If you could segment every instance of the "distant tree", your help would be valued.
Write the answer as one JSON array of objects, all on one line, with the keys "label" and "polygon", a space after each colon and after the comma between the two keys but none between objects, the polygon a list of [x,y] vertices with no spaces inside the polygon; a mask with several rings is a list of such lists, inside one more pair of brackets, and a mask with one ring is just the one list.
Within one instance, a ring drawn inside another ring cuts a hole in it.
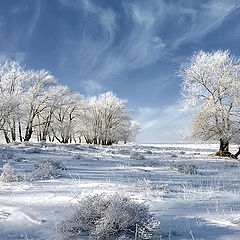
[{"label": "distant tree", "polygon": [[92,129],[93,141],[95,144],[110,145],[115,142],[121,141],[123,137],[122,136],[122,132],[129,130],[129,126],[131,125],[131,113],[126,107],[126,99],[121,99],[117,97],[111,92],[107,92],[102,94],[101,93],[98,97],[94,97],[90,99],[89,104],[90,117],[92,121],[91,125]]},{"label": "distant tree", "polygon": [[82,136],[85,142],[90,144],[93,143],[94,135],[93,129],[95,129],[92,125],[93,121],[93,117],[91,111],[90,112],[89,102],[85,100],[86,101],[82,102],[82,112],[81,117],[79,117],[76,123],[76,135],[78,136],[79,142],[82,142]]},{"label": "distant tree", "polygon": [[54,137],[55,138],[61,143],[68,143],[75,139],[76,130],[77,126],[77,123],[82,114],[82,110],[84,105],[84,97],[78,93],[74,93],[69,89],[67,87],[63,87],[65,88],[58,92],[62,94],[58,96],[58,105],[53,114],[53,122],[51,125],[52,132]]},{"label": "distant tree", "polygon": [[20,126],[20,119],[22,116],[21,112],[21,108],[24,92],[24,82],[26,78],[26,71],[16,62],[12,61],[8,61],[1,65],[0,66],[0,128],[3,132],[7,142],[14,141],[16,140],[16,127],[17,121]]},{"label": "distant tree", "polygon": [[191,137],[205,141],[208,140],[216,140],[220,141],[219,151],[215,154],[223,156],[229,156],[237,158],[240,153],[240,150],[234,155],[229,152],[229,143],[240,144],[240,59],[232,55],[227,51],[218,50],[210,53],[208,53],[201,51],[190,58],[190,64],[180,71],[180,75],[183,79],[182,88],[182,95],[185,109],[193,111],[193,117],[192,128],[190,132]]},{"label": "distant tree", "polygon": [[61,86],[57,85],[58,86],[51,86],[50,88],[43,92],[42,99],[44,100],[43,102],[42,111],[40,111],[37,115],[34,122],[35,127],[35,131],[37,135],[38,140],[41,141],[46,141],[47,137],[52,141],[53,138],[50,137],[51,133],[51,127],[53,126],[54,118],[54,114],[62,105],[62,97],[69,93],[69,89],[66,87]]},{"label": "distant tree", "polygon": [[140,127],[139,123],[135,121],[131,121],[129,125],[129,121],[128,123],[126,127],[127,128],[123,128],[122,136],[122,140],[124,143],[131,142],[135,140],[138,133],[139,133]]},{"label": "distant tree", "polygon": [[122,141],[132,141],[136,134],[137,128],[131,120],[131,112],[126,107],[126,100],[118,98],[111,92],[101,94],[86,101],[83,96],[78,93],[72,92],[69,88],[58,85],[55,79],[48,71],[42,70],[25,70],[19,63],[12,61],[8,61],[0,66],[0,130],[4,135],[6,142],[16,141],[17,137],[22,141],[28,141],[35,135],[38,141],[54,141],[54,139],[62,143],[76,142],[84,137],[87,143],[103,144],[103,145],[115,143]]},{"label": "distant tree", "polygon": [[56,83],[55,79],[54,78],[48,71],[43,70],[35,71],[32,70],[28,71],[28,76],[26,80],[27,89],[26,89],[25,93],[25,97],[23,101],[24,106],[24,110],[25,122],[24,121],[25,128],[24,141],[28,141],[31,139],[33,132],[34,126],[34,122],[37,116],[47,107],[46,102],[47,98],[44,96],[44,92],[51,86],[55,85]]}]

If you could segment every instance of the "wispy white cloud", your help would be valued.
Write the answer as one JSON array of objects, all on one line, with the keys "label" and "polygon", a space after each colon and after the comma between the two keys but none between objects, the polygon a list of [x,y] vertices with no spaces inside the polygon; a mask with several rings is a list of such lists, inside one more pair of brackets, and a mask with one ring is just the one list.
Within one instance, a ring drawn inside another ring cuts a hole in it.
[{"label": "wispy white cloud", "polygon": [[139,108],[137,116],[137,121],[140,123],[141,129],[140,133],[138,137],[138,142],[151,143],[155,143],[160,142],[164,143],[169,142],[179,142],[184,140],[184,135],[186,131],[189,120],[189,116],[184,112],[180,111],[181,107],[178,103],[174,105],[170,105],[163,109],[153,108]]},{"label": "wispy white cloud", "polygon": [[185,16],[186,20],[182,22],[182,24],[188,24],[188,27],[185,26],[185,31],[181,34],[180,34],[173,40],[172,44],[173,48],[181,46],[181,44],[187,43],[193,41],[198,41],[209,33],[221,26],[226,19],[235,11],[240,8],[240,2],[237,0],[228,0],[230,1],[221,0],[217,1],[213,0],[209,0],[202,4],[196,5],[198,6],[192,5],[188,5],[190,6],[184,8],[180,6],[176,11],[182,16],[177,20],[180,21]]},{"label": "wispy white cloud", "polygon": [[[1,61],[5,61],[10,59],[22,62],[27,58],[27,49],[23,49],[28,46],[31,40],[33,33],[41,14],[41,0],[36,0],[34,1],[24,2],[20,4],[17,3],[12,5],[11,9],[9,9],[9,13],[13,19],[17,20],[21,18],[21,15],[32,13],[28,20],[27,24],[12,25],[12,22],[8,22],[7,19],[0,15],[0,41],[3,43],[0,45],[1,57]],[[22,37],[22,32],[24,32],[24,40]]]},{"label": "wispy white cloud", "polygon": [[32,18],[29,23],[28,33],[28,37],[31,38],[34,30],[39,20],[41,13],[41,8],[42,4],[41,0],[35,0],[34,2],[35,6],[35,10]]},{"label": "wispy white cloud", "polygon": [[[80,11],[84,11],[84,15],[87,19],[81,39],[78,39],[78,43],[75,41],[70,41],[69,47],[65,48],[63,52],[63,56],[73,45],[75,54],[75,58],[78,58],[79,66],[79,70],[83,78],[93,79],[96,81],[101,81],[104,79],[116,78],[127,72],[146,65],[155,61],[161,56],[162,50],[167,46],[162,39],[156,35],[155,29],[157,20],[153,13],[155,8],[143,8],[138,4],[129,4],[123,3],[126,16],[129,20],[131,25],[129,32],[120,38],[116,39],[116,35],[120,27],[120,23],[118,21],[118,14],[112,8],[102,8],[95,2],[87,0],[71,1],[59,0],[63,4],[72,7]],[[94,14],[93,18],[98,20],[94,22],[97,29],[90,32],[89,14]],[[94,31],[101,31],[97,39]],[[118,41],[118,44],[111,44],[115,41]]]},{"label": "wispy white cloud", "polygon": [[[72,8],[81,15],[81,20],[79,30],[79,37],[72,40],[71,34],[65,33],[63,37],[65,44],[62,49],[62,56],[59,61],[60,68],[65,68],[69,61],[73,61],[78,73],[77,79],[82,82],[81,86],[87,93],[99,90],[98,85],[107,90],[108,86],[113,82],[126,77],[128,73],[134,70],[145,67],[161,59],[179,64],[186,60],[186,56],[175,56],[175,50],[180,49],[183,44],[200,41],[209,33],[221,26],[228,17],[239,8],[240,4],[239,0],[221,0],[217,1],[213,0],[203,1],[186,0],[174,1],[155,0],[143,1],[122,1],[119,7],[121,7],[120,12],[116,11],[111,4],[108,6],[102,5],[97,1],[89,0],[59,0],[62,6]],[[159,89],[165,87],[168,82],[164,80],[163,74],[159,79],[148,79],[148,82],[152,82]],[[88,86],[89,81],[91,86],[96,85],[95,90],[91,90]],[[124,27],[128,28],[126,33]]]},{"label": "wispy white cloud", "polygon": [[102,91],[103,91],[103,87],[100,83],[93,80],[89,80],[81,82],[81,86],[85,89],[86,94],[89,96],[97,95],[98,94]]}]

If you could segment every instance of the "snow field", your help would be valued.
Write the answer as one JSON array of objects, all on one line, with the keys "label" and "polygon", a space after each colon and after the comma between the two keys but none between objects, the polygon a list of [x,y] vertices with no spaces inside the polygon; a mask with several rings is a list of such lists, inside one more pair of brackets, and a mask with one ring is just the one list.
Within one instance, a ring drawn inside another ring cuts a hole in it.
[{"label": "snow field", "polygon": [[[128,196],[136,202],[143,203],[150,207],[150,211],[160,223],[157,233],[158,239],[223,239],[234,240],[240,239],[240,163],[235,160],[219,158],[212,155],[217,149],[217,145],[172,144],[152,145],[124,145],[102,146],[71,144],[66,145],[47,143],[18,143],[8,145],[0,144],[0,169],[7,163],[22,177],[22,181],[16,182],[0,182],[0,239],[35,239],[58,239],[57,228],[74,204],[89,194],[113,194],[117,193]],[[59,174],[47,177],[32,176],[36,166],[51,162],[61,164],[62,168],[58,169]],[[144,157],[135,159],[131,157],[136,153]],[[195,170],[191,172],[192,167],[193,165]]]}]

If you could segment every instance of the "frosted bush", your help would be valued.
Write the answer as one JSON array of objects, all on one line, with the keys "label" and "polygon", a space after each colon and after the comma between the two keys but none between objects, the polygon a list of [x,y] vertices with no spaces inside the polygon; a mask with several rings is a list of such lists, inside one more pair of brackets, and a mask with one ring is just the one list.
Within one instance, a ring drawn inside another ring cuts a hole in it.
[{"label": "frosted bush", "polygon": [[197,174],[197,167],[195,165],[191,164],[179,164],[181,165],[170,164],[170,168],[174,169],[175,168],[178,172],[186,174]]},{"label": "frosted bush", "polygon": [[143,180],[139,179],[138,181],[138,185],[136,186],[139,191],[143,192],[146,197],[148,197],[148,196],[151,192],[151,181],[147,179],[144,178]]},{"label": "frosted bush", "polygon": [[7,212],[0,210],[0,220],[3,219],[7,219],[10,214]]},{"label": "frosted bush", "polygon": [[15,171],[12,166],[11,167],[9,163],[5,163],[3,167],[3,171],[0,177],[0,181],[7,182],[17,182],[22,180],[22,179]]},{"label": "frosted bush", "polygon": [[89,159],[87,156],[79,153],[75,156],[75,159],[83,161],[88,161]]},{"label": "frosted bush", "polygon": [[149,150],[148,150],[144,153],[149,154],[151,154],[149,155],[153,154],[153,152]]},{"label": "frosted bush", "polygon": [[197,174],[197,167],[195,165],[189,164],[181,164],[183,165],[179,165],[178,168],[178,172],[186,174]]},{"label": "frosted bush", "polygon": [[136,160],[144,160],[145,158],[143,155],[137,152],[131,152],[130,158]]},{"label": "frosted bush", "polygon": [[130,151],[127,149],[120,149],[118,152],[118,154],[121,154],[126,155],[130,154]]},{"label": "frosted bush", "polygon": [[81,239],[82,236],[88,236],[88,239],[108,240],[125,239],[152,239],[154,235],[155,230],[159,224],[158,221],[154,220],[152,214],[149,213],[148,207],[143,204],[135,202],[129,198],[118,194],[111,195],[101,194],[102,195],[97,194],[92,196],[88,195],[74,207],[73,212],[63,221],[59,227],[60,239]]},{"label": "frosted bush", "polygon": [[41,162],[34,165],[34,173],[33,171],[31,178],[34,180],[36,180],[41,179],[39,180],[48,179],[53,179],[58,177],[61,176],[61,170],[64,170],[65,168],[61,163],[53,161],[49,159],[50,160],[46,160],[42,161]]},{"label": "frosted bush", "polygon": [[165,184],[162,184],[159,186],[159,190],[162,191],[162,192],[167,194],[170,193],[169,185],[167,183],[163,183]]},{"label": "frosted bush", "polygon": [[44,160],[40,163],[47,163],[51,164],[54,168],[61,170],[66,170],[66,168],[63,164],[58,161],[54,161],[50,159],[45,159],[47,160]]}]

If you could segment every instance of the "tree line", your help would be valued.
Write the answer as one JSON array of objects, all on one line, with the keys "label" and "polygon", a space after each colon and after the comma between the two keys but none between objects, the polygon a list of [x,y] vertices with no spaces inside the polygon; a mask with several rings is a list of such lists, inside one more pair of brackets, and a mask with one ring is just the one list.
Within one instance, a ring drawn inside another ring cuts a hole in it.
[{"label": "tree line", "polygon": [[111,92],[107,92],[87,99],[82,95],[77,92],[74,92],[67,87],[59,85],[53,75],[45,70],[27,70],[17,62],[13,61],[8,61],[0,65],[0,130],[8,144],[13,141],[28,141],[33,138],[39,141],[57,141],[61,143],[80,142],[84,141],[90,143],[106,145],[110,145],[114,143],[133,141],[139,129],[139,124],[131,119],[132,113],[126,106],[127,100],[119,98]]}]

